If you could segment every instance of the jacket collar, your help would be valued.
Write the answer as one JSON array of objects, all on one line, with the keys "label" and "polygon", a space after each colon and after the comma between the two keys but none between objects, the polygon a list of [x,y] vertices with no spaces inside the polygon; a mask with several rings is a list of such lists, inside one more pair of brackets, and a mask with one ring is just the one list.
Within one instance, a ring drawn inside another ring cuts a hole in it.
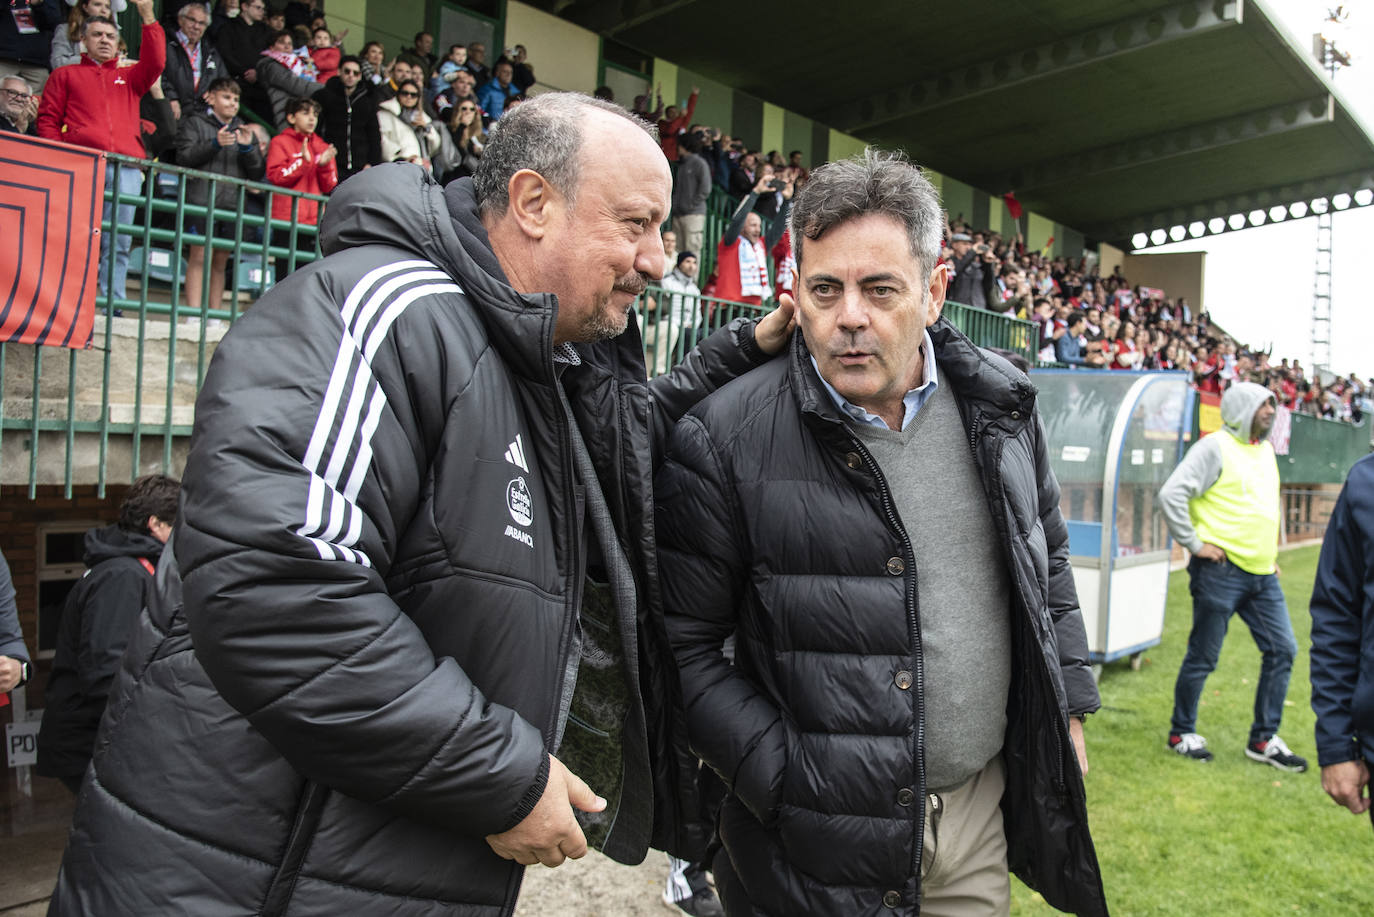
[{"label": "jacket collar", "polygon": [[110,60],[102,64],[96,61],[83,51],[80,62],[84,65],[94,66],[103,69],[119,69],[120,58],[118,54]]}]

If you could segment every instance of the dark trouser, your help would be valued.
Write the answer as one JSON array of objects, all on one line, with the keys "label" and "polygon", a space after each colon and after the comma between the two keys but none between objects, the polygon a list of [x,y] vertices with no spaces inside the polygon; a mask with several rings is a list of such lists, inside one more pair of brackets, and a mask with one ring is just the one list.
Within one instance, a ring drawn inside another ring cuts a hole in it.
[{"label": "dark trouser", "polygon": [[1193,599],[1193,623],[1184,660],[1177,677],[1171,731],[1176,734],[1195,732],[1198,704],[1207,676],[1215,669],[1231,615],[1236,613],[1246,623],[1263,656],[1255,698],[1254,716],[1248,742],[1265,742],[1278,731],[1292,665],[1297,649],[1286,604],[1276,574],[1253,575],[1229,562],[1214,563],[1194,557],[1189,563],[1190,589]]}]

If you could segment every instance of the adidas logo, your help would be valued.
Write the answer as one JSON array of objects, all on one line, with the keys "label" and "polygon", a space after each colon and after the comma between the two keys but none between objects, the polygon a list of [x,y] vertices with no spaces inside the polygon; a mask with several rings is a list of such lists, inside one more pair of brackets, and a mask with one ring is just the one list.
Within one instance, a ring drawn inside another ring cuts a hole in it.
[{"label": "adidas logo", "polygon": [[517,435],[516,439],[509,445],[504,456],[507,461],[519,468],[528,473],[530,470],[525,457],[521,435]]}]

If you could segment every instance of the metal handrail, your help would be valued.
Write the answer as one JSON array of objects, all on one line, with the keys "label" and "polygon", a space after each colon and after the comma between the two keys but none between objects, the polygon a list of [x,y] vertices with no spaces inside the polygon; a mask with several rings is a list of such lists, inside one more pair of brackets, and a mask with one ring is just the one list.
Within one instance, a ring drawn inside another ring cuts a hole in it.
[{"label": "metal handrail", "polygon": [[[71,497],[79,438],[95,438],[97,492],[104,497],[110,462],[111,437],[130,436],[129,479],[145,471],[144,438],[160,440],[160,455],[154,465],[167,472],[173,468],[174,439],[190,435],[190,419],[178,421],[178,411],[197,394],[219,335],[213,323],[230,324],[271,286],[273,258],[286,273],[320,256],[316,227],[299,222],[300,201],[309,199],[323,204],[327,199],[274,186],[108,152],[115,179],[104,191],[111,217],[102,220],[101,231],[112,240],[126,234],[142,252],[142,262],[129,276],[138,288],[137,297],[115,298],[112,281],[97,299],[97,323],[89,351],[0,343],[0,481],[6,452],[28,452],[28,496],[36,497],[42,454],[61,449],[64,469],[60,479],[67,497]],[[179,265],[186,245],[207,246],[198,307],[189,307]],[[229,251],[228,303],[209,303],[214,251]],[[138,168],[147,178],[139,194],[119,194],[121,172]],[[206,206],[188,203],[188,181],[205,181]],[[271,219],[274,201],[283,195],[291,200],[291,220]],[[116,356],[132,367],[112,398]],[[234,207],[217,207],[218,192],[227,186],[233,189]],[[133,222],[120,224],[119,205],[135,207]],[[111,276],[116,245],[111,243],[106,255]],[[20,396],[25,380],[29,364],[32,368],[27,397]],[[188,230],[187,219],[202,223],[200,233]],[[196,351],[192,362],[183,348],[193,342]],[[153,263],[155,258],[166,259],[166,273]],[[144,417],[160,408],[161,419]],[[15,433],[25,438],[15,450]],[[130,419],[114,419],[130,409]],[[217,226],[226,237],[214,238]],[[35,157],[44,149],[35,143]]]}]

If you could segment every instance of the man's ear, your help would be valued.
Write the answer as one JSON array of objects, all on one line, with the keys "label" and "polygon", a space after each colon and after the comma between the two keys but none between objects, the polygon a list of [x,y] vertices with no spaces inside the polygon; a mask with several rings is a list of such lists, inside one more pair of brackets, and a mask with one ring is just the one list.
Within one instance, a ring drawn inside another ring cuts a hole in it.
[{"label": "man's ear", "polygon": [[932,269],[928,289],[930,303],[927,312],[927,327],[931,326],[937,322],[941,315],[946,296],[949,279],[949,265],[945,263],[939,263]]},{"label": "man's ear", "polygon": [[556,215],[561,212],[562,198],[542,176],[531,170],[525,169],[517,172],[510,179],[508,185],[509,206],[508,214],[525,235],[532,239],[543,239]]}]

